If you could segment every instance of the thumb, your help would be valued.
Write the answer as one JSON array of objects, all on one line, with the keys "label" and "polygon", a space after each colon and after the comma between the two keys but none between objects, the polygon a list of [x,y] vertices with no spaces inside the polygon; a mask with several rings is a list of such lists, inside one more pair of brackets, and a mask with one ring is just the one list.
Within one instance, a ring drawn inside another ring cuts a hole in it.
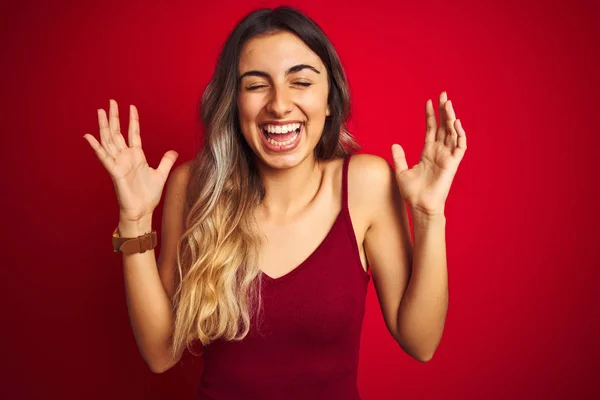
[{"label": "thumb", "polygon": [[170,150],[164,155],[157,169],[158,170],[162,173],[165,178],[167,177],[176,160],[179,156],[179,155],[176,151],[172,150]]},{"label": "thumb", "polygon": [[399,145],[397,144],[393,144],[391,149],[392,151],[393,160],[395,165],[396,173],[399,173],[409,168],[407,162],[403,148]]}]

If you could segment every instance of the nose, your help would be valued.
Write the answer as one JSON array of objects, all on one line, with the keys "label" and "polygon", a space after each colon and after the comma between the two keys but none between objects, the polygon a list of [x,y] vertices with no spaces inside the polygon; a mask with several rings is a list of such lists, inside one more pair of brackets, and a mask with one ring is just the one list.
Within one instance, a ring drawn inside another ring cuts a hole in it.
[{"label": "nose", "polygon": [[288,113],[292,111],[293,107],[293,103],[289,89],[285,87],[281,87],[272,89],[271,95],[268,102],[267,101],[266,110],[276,118],[280,118],[285,117]]}]

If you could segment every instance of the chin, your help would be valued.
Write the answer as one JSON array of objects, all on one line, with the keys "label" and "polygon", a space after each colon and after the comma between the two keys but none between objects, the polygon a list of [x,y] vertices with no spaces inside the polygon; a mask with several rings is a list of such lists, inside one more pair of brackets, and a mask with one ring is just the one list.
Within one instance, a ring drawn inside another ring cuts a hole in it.
[{"label": "chin", "polygon": [[268,168],[271,169],[281,170],[294,168],[299,165],[310,156],[314,153],[308,149],[302,152],[302,149],[298,148],[294,151],[288,152],[285,154],[276,154],[264,152],[264,150],[256,154],[259,163]]}]

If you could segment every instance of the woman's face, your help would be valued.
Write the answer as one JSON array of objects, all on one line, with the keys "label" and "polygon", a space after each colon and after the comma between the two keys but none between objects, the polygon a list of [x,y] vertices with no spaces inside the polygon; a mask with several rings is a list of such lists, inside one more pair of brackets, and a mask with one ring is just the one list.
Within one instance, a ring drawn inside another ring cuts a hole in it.
[{"label": "woman's face", "polygon": [[279,32],[274,34],[253,38],[246,43],[241,52],[238,72],[239,82],[238,105],[240,124],[244,137],[260,161],[270,167],[279,169],[293,167],[314,154],[314,150],[321,137],[326,117],[330,112],[327,102],[328,94],[328,78],[326,69],[320,58],[294,34],[287,32]]}]

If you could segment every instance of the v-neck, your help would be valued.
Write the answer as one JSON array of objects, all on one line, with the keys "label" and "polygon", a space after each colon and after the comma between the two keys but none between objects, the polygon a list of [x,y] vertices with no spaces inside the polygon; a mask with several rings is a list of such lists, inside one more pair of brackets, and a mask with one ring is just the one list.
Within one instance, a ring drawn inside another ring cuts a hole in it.
[{"label": "v-neck", "polygon": [[338,214],[334,222],[323,240],[319,244],[315,250],[303,261],[297,266],[291,270],[287,273],[277,278],[273,278],[271,277],[261,270],[260,273],[265,280],[270,283],[278,283],[285,280],[294,275],[307,266],[317,255],[324,246],[326,242],[328,242],[333,233],[334,230],[343,218],[342,218],[344,209],[342,208]]}]

